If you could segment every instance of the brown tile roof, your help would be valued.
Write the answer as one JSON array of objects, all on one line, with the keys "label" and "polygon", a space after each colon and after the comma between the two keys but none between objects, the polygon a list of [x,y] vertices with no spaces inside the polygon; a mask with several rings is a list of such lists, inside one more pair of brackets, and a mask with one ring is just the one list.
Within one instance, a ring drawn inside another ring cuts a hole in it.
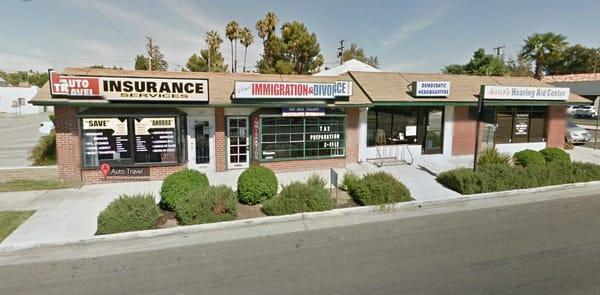
[{"label": "brown tile roof", "polygon": [[[234,81],[282,81],[305,82],[333,82],[342,79],[352,80],[348,75],[336,77],[319,77],[304,75],[253,74],[241,73],[189,72],[169,72],[149,71],[121,70],[89,68],[67,68],[60,73],[67,75],[88,76],[138,77],[169,78],[203,78],[209,80],[209,104],[214,105],[227,105],[232,104],[231,100],[231,96],[234,90]],[[348,101],[336,101],[336,105],[360,105],[369,104],[370,100],[366,96],[358,87],[353,86],[353,94]],[[34,102],[50,101],[50,96],[48,84],[45,84],[33,99]],[[89,102],[91,100],[77,100]]]},{"label": "brown tile roof", "polygon": [[600,81],[600,73],[584,73],[580,74],[576,74],[558,75],[553,75],[543,76],[542,81],[547,83],[560,82],[571,82],[594,81]]},{"label": "brown tile roof", "polygon": [[[481,85],[527,86],[532,87],[554,87],[554,86],[529,77],[508,77],[486,76],[464,75],[451,75],[447,74],[376,72],[349,72],[354,79],[362,88],[373,102],[379,103],[394,102],[476,102],[480,89]],[[410,93],[410,86],[413,81],[451,81],[451,87],[450,95],[446,98],[415,98]],[[569,102],[588,102],[583,98],[571,92]]]}]

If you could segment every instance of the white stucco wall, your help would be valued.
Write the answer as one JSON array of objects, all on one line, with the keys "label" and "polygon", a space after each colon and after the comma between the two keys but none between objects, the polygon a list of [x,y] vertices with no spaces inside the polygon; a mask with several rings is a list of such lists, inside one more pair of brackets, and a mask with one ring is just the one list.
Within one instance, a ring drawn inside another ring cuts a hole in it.
[{"label": "white stucco wall", "polygon": [[448,156],[452,156],[453,134],[454,129],[453,125],[454,121],[454,106],[445,106],[444,113],[443,139],[443,154]]},{"label": "white stucco wall", "polygon": [[496,144],[495,146],[498,151],[504,153],[513,154],[519,151],[526,150],[524,149],[529,149],[538,151],[542,149],[546,148],[547,145],[546,142],[530,142],[528,143],[516,143],[500,144]]},{"label": "white stucco wall", "polygon": [[31,100],[38,91],[38,87],[33,86],[31,87],[0,87],[0,112],[7,113],[15,114],[18,112],[18,108],[13,108],[12,103],[19,98],[25,98],[26,105],[21,106],[20,110],[21,114],[30,114],[39,113],[43,112],[43,106],[35,106],[27,102]]}]

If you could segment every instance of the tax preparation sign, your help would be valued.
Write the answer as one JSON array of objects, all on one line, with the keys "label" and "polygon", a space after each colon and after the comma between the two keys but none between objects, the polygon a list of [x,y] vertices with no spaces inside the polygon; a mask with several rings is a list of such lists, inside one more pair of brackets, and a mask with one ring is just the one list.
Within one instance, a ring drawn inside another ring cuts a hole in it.
[{"label": "tax preparation sign", "polygon": [[333,83],[316,83],[294,82],[263,82],[235,81],[235,99],[278,99],[282,98],[297,99],[334,99],[338,97],[348,97],[352,95],[352,81],[337,81]]},{"label": "tax preparation sign", "polygon": [[66,76],[60,75],[54,71],[49,71],[51,95],[55,97],[78,98],[103,98],[109,100],[123,100],[130,101],[141,100],[168,101],[199,101],[204,102],[208,101],[208,80],[204,79],[175,79],[153,78],[108,77],[80,76]]},{"label": "tax preparation sign", "polygon": [[450,94],[451,85],[450,81],[414,81],[412,85],[412,95],[415,97],[448,97]]},{"label": "tax preparation sign", "polygon": [[559,100],[563,101],[568,100],[570,92],[570,88],[546,87],[524,87],[502,86],[482,86],[481,94],[484,99],[509,100]]}]

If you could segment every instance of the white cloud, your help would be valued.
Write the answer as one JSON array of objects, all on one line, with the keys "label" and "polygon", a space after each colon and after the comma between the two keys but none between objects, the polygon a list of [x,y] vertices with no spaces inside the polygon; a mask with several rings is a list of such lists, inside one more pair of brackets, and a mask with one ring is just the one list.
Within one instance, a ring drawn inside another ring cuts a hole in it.
[{"label": "white cloud", "polygon": [[390,38],[383,41],[383,45],[387,47],[391,46],[402,40],[409,38],[415,33],[427,28],[432,25],[448,13],[456,6],[450,5],[447,2],[443,4],[429,5],[426,6],[433,6],[433,9],[421,9],[425,11],[414,14],[412,18],[407,18],[405,23],[401,25],[398,29],[393,32]]}]

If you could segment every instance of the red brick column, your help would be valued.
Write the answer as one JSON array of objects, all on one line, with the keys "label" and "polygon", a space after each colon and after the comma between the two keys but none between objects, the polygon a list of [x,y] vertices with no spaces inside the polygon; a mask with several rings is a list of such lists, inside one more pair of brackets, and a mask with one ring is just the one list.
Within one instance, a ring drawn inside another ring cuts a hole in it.
[{"label": "red brick column", "polygon": [[226,170],[226,148],[225,127],[225,123],[224,108],[220,107],[215,107],[215,150],[216,172],[222,172]]},{"label": "red brick column", "polygon": [[566,119],[566,106],[549,106],[548,109],[547,134],[547,147],[553,147],[564,148],[565,141]]},{"label": "red brick column", "polygon": [[470,155],[474,154],[475,146],[475,137],[476,120],[473,118],[469,118],[469,107],[461,106],[454,106],[454,122],[452,145],[452,155]]},{"label": "red brick column", "polygon": [[354,163],[358,162],[359,138],[359,118],[360,110],[357,108],[346,109],[347,118],[346,119],[347,130],[346,131],[346,163]]},{"label": "red brick column", "polygon": [[79,126],[77,118],[77,107],[59,106],[54,107],[55,118],[56,148],[59,179],[63,181],[81,181],[81,156],[79,132],[78,131]]}]

